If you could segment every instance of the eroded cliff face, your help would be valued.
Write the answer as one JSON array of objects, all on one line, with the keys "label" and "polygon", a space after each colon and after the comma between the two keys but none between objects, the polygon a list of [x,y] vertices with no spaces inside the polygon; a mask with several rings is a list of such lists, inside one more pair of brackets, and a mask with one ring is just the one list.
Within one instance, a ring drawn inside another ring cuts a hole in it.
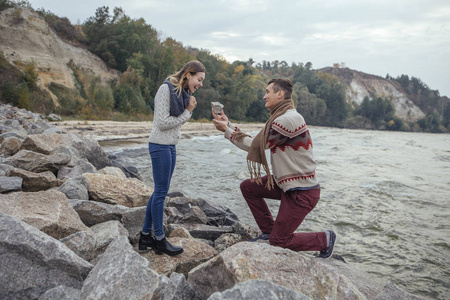
[{"label": "eroded cliff face", "polygon": [[401,87],[397,82],[385,79],[381,77],[367,74],[346,68],[333,68],[329,67],[318,70],[318,72],[331,74],[338,77],[339,81],[346,86],[346,98],[349,103],[356,102],[354,103],[361,104],[366,95],[371,100],[375,97],[391,98],[395,111],[396,116],[408,122],[415,122],[425,116],[425,115],[403,91]]},{"label": "eroded cliff face", "polygon": [[37,14],[27,9],[21,9],[11,8],[0,13],[0,49],[9,62],[19,68],[22,65],[32,62],[35,64],[38,75],[38,86],[43,89],[49,92],[53,99],[54,103],[58,106],[58,99],[47,87],[53,82],[71,89],[75,87],[73,71],[68,67],[68,63],[72,60],[75,65],[87,72],[100,77],[103,83],[118,77],[119,73],[114,70],[109,70],[102,60],[87,50],[79,47],[76,47],[63,41],[52,31],[44,20]]}]

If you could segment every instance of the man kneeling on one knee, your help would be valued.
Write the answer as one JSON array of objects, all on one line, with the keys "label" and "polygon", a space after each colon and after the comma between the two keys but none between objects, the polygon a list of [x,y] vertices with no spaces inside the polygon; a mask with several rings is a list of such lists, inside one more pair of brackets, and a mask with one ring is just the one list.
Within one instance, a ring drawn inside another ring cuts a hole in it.
[{"label": "man kneeling on one knee", "polygon": [[[243,195],[251,211],[262,234],[252,241],[260,239],[269,240],[271,245],[278,246],[296,251],[320,251],[318,257],[327,258],[331,256],[336,238],[336,234],[330,230],[323,232],[304,232],[294,233],[306,216],[317,204],[320,198],[320,186],[316,176],[316,161],[314,160],[312,140],[307,126],[302,115],[298,113],[291,98],[292,92],[292,83],[287,79],[272,79],[268,84],[264,98],[266,108],[270,110],[270,116],[263,129],[254,137],[249,136],[229,122],[228,117],[222,112],[218,115],[212,109],[214,126],[224,133],[225,137],[238,147],[248,152],[247,161],[251,178],[243,181],[240,186]],[[279,211],[275,221],[264,199],[265,198],[280,200]],[[272,174],[267,161],[265,153],[266,148],[270,150]],[[261,176],[261,166],[267,175]]]}]

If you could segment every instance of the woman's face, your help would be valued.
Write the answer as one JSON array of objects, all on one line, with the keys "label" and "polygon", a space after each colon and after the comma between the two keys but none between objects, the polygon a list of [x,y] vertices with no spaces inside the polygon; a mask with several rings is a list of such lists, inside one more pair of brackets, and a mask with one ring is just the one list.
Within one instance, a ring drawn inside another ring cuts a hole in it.
[{"label": "woman's face", "polygon": [[193,93],[199,88],[203,86],[203,81],[205,77],[205,72],[198,72],[193,75],[190,72],[187,76],[188,80],[187,83],[187,87],[191,93]]}]

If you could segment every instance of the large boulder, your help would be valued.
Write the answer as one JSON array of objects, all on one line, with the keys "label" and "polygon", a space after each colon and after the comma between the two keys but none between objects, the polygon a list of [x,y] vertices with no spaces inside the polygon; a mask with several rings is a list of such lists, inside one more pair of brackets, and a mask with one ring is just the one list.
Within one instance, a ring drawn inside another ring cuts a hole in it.
[{"label": "large boulder", "polygon": [[314,299],[367,299],[364,295],[355,287],[349,279],[331,267],[320,263],[319,259],[286,249],[272,246],[262,243],[241,242],[223,251],[216,257],[190,271],[187,279],[197,291],[201,291],[201,298],[205,299],[215,292],[228,289],[238,283],[253,279],[265,280],[290,289],[298,291]]},{"label": "large boulder", "polygon": [[160,281],[160,276],[150,268],[149,262],[134,251],[131,245],[126,237],[121,236],[110,244],[95,266],[89,274],[84,283],[81,292],[81,299],[152,299],[153,292],[159,287]]},{"label": "large boulder", "polygon": [[90,229],[83,224],[75,210],[71,206],[63,193],[53,190],[29,193],[23,192],[18,192],[2,195],[2,199],[0,202],[0,212],[10,215],[23,221],[36,228],[57,239],[60,239],[79,231],[89,231]]},{"label": "large boulder", "polygon": [[36,299],[48,290],[56,286],[62,285],[76,289],[81,289],[83,283],[93,266],[78,256],[62,243],[31,226],[13,217],[4,214],[0,212],[0,255],[1,259],[0,268],[0,299]]},{"label": "large boulder", "polygon": [[22,140],[21,139],[17,137],[11,136],[12,137],[7,137],[1,142],[0,147],[0,154],[2,154],[6,156],[10,156],[13,155],[18,152],[22,144]]},{"label": "large boulder", "polygon": [[61,167],[65,165],[69,162],[71,158],[69,155],[61,153],[54,153],[50,155],[46,155],[39,153],[26,150],[22,150],[10,157],[8,159],[18,168],[24,169],[31,172],[44,172],[46,171],[55,172]]},{"label": "large boulder", "polygon": [[88,189],[88,184],[87,179],[83,176],[79,176],[65,181],[57,190],[65,194],[68,199],[89,200]]},{"label": "large boulder", "polygon": [[89,187],[89,193],[90,199],[111,204],[118,204],[130,207],[145,206],[154,190],[147,186],[142,182],[134,178],[121,178],[112,175],[96,174],[90,174],[83,174],[88,179]]},{"label": "large boulder", "polygon": [[35,192],[40,191],[47,190],[54,187],[58,187],[63,184],[63,181],[56,178],[56,177],[53,173],[49,171],[38,173],[31,172],[16,168],[9,171],[8,176],[13,176],[23,178],[22,191],[27,192]]},{"label": "large boulder", "polygon": [[184,237],[174,237],[171,235],[168,239],[169,243],[182,247],[184,251],[180,254],[175,256],[161,255],[156,255],[153,251],[143,252],[139,253],[149,261],[153,269],[159,274],[169,276],[174,272],[181,273],[187,276],[190,270],[191,270],[202,263],[216,256],[218,253],[215,249],[191,237],[187,231],[185,231]]},{"label": "large boulder", "polygon": [[27,150],[47,155],[52,153],[57,144],[56,143],[54,139],[50,136],[45,134],[31,134],[26,137],[21,146],[21,150]]}]

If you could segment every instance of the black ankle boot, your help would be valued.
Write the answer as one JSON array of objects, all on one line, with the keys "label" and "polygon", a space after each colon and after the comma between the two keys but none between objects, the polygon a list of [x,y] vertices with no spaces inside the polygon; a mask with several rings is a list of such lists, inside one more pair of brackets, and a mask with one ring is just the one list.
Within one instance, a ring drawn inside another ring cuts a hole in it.
[{"label": "black ankle boot", "polygon": [[165,237],[163,239],[159,241],[160,240],[155,239],[155,253],[159,255],[162,255],[160,254],[165,253],[171,256],[177,255],[182,253],[183,252],[183,248],[170,244]]},{"label": "black ankle boot", "polygon": [[146,235],[143,235],[141,231],[139,242],[139,250],[143,251],[148,249],[146,248],[148,247],[155,248],[155,241],[154,237],[150,234]]}]

